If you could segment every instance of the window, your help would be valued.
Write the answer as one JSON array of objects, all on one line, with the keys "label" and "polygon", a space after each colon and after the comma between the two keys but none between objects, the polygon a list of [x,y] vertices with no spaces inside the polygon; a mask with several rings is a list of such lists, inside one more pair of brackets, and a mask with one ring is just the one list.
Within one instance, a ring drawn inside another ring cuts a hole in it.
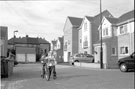
[{"label": "window", "polygon": [[129,53],[128,48],[129,47],[120,47],[120,54],[128,54]]},{"label": "window", "polygon": [[88,40],[86,35],[84,38],[83,46],[84,50],[86,48],[88,48]]},{"label": "window", "polygon": [[108,28],[104,28],[106,29],[103,29],[103,36],[108,36],[109,35],[108,32]]},{"label": "window", "polygon": [[112,48],[112,55],[116,55],[116,48]]},{"label": "window", "polygon": [[123,34],[127,33],[127,25],[124,25],[120,26],[120,34]]},{"label": "window", "polygon": [[84,31],[87,31],[87,23],[85,23],[84,26]]}]

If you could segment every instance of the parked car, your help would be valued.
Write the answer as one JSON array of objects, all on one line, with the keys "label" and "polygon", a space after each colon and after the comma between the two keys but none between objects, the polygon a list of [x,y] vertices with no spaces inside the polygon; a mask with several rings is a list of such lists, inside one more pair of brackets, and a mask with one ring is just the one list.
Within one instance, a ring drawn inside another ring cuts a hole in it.
[{"label": "parked car", "polygon": [[86,54],[80,53],[78,54],[74,54],[74,55],[70,57],[70,64],[74,65],[74,62],[80,62],[93,63],[94,61],[94,56],[89,54]]},{"label": "parked car", "polygon": [[120,69],[122,72],[126,72],[130,69],[134,69],[135,65],[134,67],[135,63],[135,53],[134,51],[131,55],[121,59],[118,61],[118,65]]}]

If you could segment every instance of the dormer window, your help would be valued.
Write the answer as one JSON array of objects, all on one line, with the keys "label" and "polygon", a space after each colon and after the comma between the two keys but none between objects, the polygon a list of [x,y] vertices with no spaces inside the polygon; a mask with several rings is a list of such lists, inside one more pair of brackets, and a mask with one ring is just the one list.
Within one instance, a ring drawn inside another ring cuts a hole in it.
[{"label": "dormer window", "polygon": [[85,23],[84,26],[84,32],[87,31],[87,23]]}]

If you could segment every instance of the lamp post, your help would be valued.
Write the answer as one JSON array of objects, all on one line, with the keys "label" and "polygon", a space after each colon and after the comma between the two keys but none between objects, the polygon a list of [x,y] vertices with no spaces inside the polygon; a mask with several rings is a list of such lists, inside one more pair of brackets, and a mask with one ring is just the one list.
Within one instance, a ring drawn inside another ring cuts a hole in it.
[{"label": "lamp post", "polygon": [[100,51],[101,49],[100,54],[100,68],[103,69],[103,54],[102,41],[102,1],[100,0],[100,27],[101,25],[100,29],[101,35],[101,40],[100,38],[101,42],[101,46]]},{"label": "lamp post", "polygon": [[14,37],[13,38],[13,48],[15,51],[15,33],[19,31],[17,30],[16,29],[13,33]]}]

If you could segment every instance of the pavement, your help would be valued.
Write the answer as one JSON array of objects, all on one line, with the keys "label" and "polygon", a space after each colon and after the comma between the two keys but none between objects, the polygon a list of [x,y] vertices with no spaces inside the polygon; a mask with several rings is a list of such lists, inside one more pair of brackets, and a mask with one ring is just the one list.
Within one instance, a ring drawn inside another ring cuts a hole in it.
[{"label": "pavement", "polygon": [[41,78],[40,76],[41,68],[41,64],[37,63],[38,64],[18,64],[15,68],[14,66],[14,71],[12,76],[8,78],[5,78],[1,79],[1,89],[134,89],[134,72],[129,72],[125,73],[121,72],[117,69],[100,69],[90,68],[86,68],[71,66],[67,64],[59,64],[56,66],[57,78],[56,80],[53,80],[53,78],[50,79],[50,81],[46,81],[46,80]]}]

